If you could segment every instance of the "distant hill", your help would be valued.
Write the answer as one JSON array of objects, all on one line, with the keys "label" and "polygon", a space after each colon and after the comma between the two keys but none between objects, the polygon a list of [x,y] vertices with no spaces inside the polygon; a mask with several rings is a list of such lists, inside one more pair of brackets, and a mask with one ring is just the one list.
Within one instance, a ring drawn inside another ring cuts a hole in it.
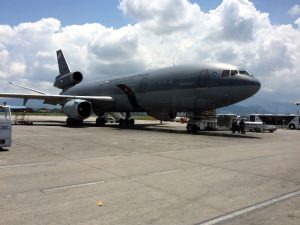
[{"label": "distant hill", "polygon": [[262,113],[267,114],[272,113],[272,112],[258,105],[254,106],[249,106],[231,105],[233,106],[224,107],[217,110],[217,113],[222,114],[229,114],[231,113],[239,115],[244,116],[255,113]]},{"label": "distant hill", "polygon": [[276,101],[264,98],[251,98],[251,99],[226,107],[221,108],[216,111],[219,113],[232,113],[240,115],[248,115],[252,113],[263,113],[268,114],[266,113],[277,114],[297,114],[297,112],[300,112],[300,105],[298,108],[295,103],[289,103]]}]

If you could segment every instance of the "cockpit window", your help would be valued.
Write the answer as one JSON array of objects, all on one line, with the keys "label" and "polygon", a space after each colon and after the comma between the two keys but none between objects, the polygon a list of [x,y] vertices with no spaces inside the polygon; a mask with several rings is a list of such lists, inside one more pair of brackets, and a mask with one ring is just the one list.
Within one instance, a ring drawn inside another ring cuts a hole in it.
[{"label": "cockpit window", "polygon": [[229,77],[230,75],[230,70],[223,70],[221,77]]},{"label": "cockpit window", "polygon": [[247,71],[243,70],[240,70],[239,73],[245,75],[250,76],[250,75]]},{"label": "cockpit window", "polygon": [[238,74],[238,71],[236,70],[231,70],[231,76],[234,76]]}]

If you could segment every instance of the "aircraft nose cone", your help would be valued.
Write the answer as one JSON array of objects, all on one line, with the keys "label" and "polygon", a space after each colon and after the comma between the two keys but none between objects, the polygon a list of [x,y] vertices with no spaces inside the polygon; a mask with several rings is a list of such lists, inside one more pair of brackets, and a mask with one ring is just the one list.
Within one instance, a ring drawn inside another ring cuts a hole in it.
[{"label": "aircraft nose cone", "polygon": [[252,87],[253,91],[253,94],[257,93],[260,89],[261,88],[261,84],[259,80],[255,78],[254,78],[249,81],[249,82]]}]

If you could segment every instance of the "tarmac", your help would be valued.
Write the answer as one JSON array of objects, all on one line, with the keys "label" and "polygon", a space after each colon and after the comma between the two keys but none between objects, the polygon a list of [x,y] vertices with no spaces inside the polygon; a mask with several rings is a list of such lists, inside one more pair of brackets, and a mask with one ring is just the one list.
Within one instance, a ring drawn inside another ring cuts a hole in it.
[{"label": "tarmac", "polygon": [[104,127],[97,127],[90,121],[82,128],[68,128],[64,124],[65,117],[38,117],[32,126],[13,125],[13,146],[0,150],[0,225],[64,224],[81,225],[102,224],[156,224],[167,225],[185,224],[206,225],[210,224],[251,225],[270,224],[274,225],[291,224],[300,225],[300,131],[280,129],[273,133],[259,133],[233,134],[229,131],[214,131],[189,134],[185,133],[185,125],[169,121],[161,125],[158,121],[137,121],[137,125],[130,129],[120,129],[115,123]]}]

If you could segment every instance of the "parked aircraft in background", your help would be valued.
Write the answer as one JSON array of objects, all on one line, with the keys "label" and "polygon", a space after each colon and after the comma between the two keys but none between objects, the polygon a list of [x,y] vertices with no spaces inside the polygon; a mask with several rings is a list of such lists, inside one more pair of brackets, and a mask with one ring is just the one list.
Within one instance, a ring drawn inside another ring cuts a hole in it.
[{"label": "parked aircraft in background", "polygon": [[93,112],[98,116],[96,124],[102,127],[106,122],[103,116],[105,112],[126,112],[126,118],[119,121],[120,126],[130,126],[134,125],[134,119],[130,118],[130,112],[146,112],[159,120],[166,121],[174,119],[177,112],[190,112],[195,114],[199,112],[210,110],[236,103],[252,96],[260,89],[260,82],[251,75],[235,66],[227,64],[213,63],[209,64],[189,65],[175,66],[122,76],[115,78],[103,80],[87,82],[82,82],[83,76],[80,71],[71,72],[61,50],[57,50],[57,55],[59,70],[59,75],[55,78],[54,86],[62,90],[60,94],[56,95],[49,94],[28,88],[36,94],[12,93],[0,93],[0,97],[15,98],[23,98],[25,103],[29,99],[38,99],[43,100],[47,104],[60,104],[64,113],[67,115],[66,125],[82,125],[84,119],[88,118]]}]

